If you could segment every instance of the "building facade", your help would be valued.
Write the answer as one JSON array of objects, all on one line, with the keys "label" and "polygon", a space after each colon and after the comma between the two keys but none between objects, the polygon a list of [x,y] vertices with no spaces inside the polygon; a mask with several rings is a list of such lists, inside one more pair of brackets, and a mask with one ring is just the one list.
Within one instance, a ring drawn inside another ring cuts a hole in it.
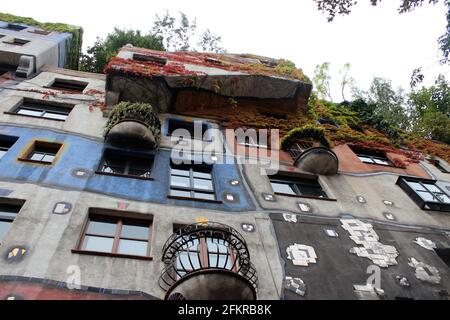
[{"label": "building facade", "polygon": [[[2,76],[0,96],[0,299],[266,299],[447,299],[450,288],[449,258],[450,238],[450,167],[443,157],[430,159],[414,150],[366,148],[356,143],[333,143],[328,140],[326,131],[306,125],[308,103],[312,87],[305,75],[286,61],[250,55],[223,55],[182,52],[166,53],[126,46],[110,62],[103,76],[58,68],[58,64],[37,65],[37,73],[25,80],[12,75]],[[0,59],[9,53],[0,49]]]}]

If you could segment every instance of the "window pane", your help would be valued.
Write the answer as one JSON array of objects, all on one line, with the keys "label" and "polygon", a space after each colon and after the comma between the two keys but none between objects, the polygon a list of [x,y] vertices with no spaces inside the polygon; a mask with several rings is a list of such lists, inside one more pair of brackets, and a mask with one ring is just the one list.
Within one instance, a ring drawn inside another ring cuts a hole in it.
[{"label": "window pane", "polygon": [[43,158],[45,154],[39,152],[33,151],[30,158],[32,160],[38,161],[42,161]]},{"label": "window pane", "polygon": [[147,240],[149,236],[149,228],[145,226],[134,225],[128,224],[124,224],[122,227],[121,233],[121,237],[124,238],[131,238]]},{"label": "window pane", "polygon": [[228,248],[227,244],[224,240],[220,239],[211,238],[207,238],[206,240],[208,248],[208,252],[213,253],[218,253],[216,252],[223,253],[228,253]]},{"label": "window pane", "polygon": [[318,186],[314,186],[304,185],[299,184],[297,185],[300,191],[301,195],[307,196],[320,197],[326,197],[326,195],[322,188]]},{"label": "window pane", "polygon": [[134,255],[143,256],[147,256],[147,244],[149,244],[145,241],[141,241],[127,240],[121,239],[119,243],[118,252],[116,253],[123,254]]},{"label": "window pane", "polygon": [[175,169],[172,168],[171,170],[171,174],[174,175],[184,176],[189,177],[190,175],[190,174],[189,170],[185,170]]},{"label": "window pane", "polygon": [[0,159],[6,154],[7,150],[7,149],[0,148]]},{"label": "window pane", "polygon": [[194,177],[199,178],[207,179],[211,180],[212,178],[211,174],[210,173],[206,173],[195,171],[194,170],[193,175]]},{"label": "window pane", "polygon": [[271,182],[272,188],[275,193],[279,193],[292,195],[296,195],[291,186],[292,185],[281,183],[275,182]]},{"label": "window pane", "polygon": [[199,254],[195,252],[182,252],[177,256],[177,260],[176,262],[177,268],[181,269],[190,270],[195,270],[200,268],[200,265]]},{"label": "window pane", "polygon": [[43,116],[44,118],[55,119],[63,120],[67,119],[68,115],[56,113],[48,112],[46,112]]},{"label": "window pane", "polygon": [[151,176],[151,174],[150,170],[141,170],[130,168],[128,172],[128,175],[132,175],[141,177],[145,177],[147,178]]},{"label": "window pane", "polygon": [[107,166],[103,166],[102,171],[103,172],[107,173],[124,174],[125,170],[123,167],[117,167]]},{"label": "window pane", "polygon": [[12,222],[0,221],[0,241],[2,241],[2,240],[6,234],[8,230],[9,229]]},{"label": "window pane", "polygon": [[373,160],[376,162],[374,163],[386,165],[390,165],[390,162],[387,160],[374,158]]},{"label": "window pane", "polygon": [[114,236],[116,231],[116,223],[105,222],[97,221],[92,221],[92,219],[89,223],[88,229],[86,233],[89,234],[101,235]]},{"label": "window pane", "polygon": [[42,115],[42,111],[35,111],[37,110],[24,109],[22,108],[17,111],[17,114],[27,115],[31,116],[35,116],[40,117]]},{"label": "window pane", "polygon": [[436,193],[434,194],[441,202],[446,203],[450,203],[450,198],[446,195],[442,193]]},{"label": "window pane", "polygon": [[409,182],[407,182],[413,190],[420,191],[427,191],[420,183],[416,182],[407,181]]},{"label": "window pane", "polygon": [[55,160],[55,155],[51,155],[47,154],[43,157],[42,161],[49,162],[53,162],[54,158]]},{"label": "window pane", "polygon": [[214,194],[204,193],[198,192],[194,192],[194,198],[198,199],[211,200],[216,200]]},{"label": "window pane", "polygon": [[82,248],[83,250],[99,252],[112,252],[112,250],[114,239],[112,238],[99,237],[91,236],[86,236],[84,239],[83,247]]},{"label": "window pane", "polygon": [[210,267],[214,267],[227,269],[231,269],[232,263],[231,258],[229,255],[215,254],[209,254],[209,261]]},{"label": "window pane", "polygon": [[433,192],[442,193],[442,192],[438,187],[433,184],[424,183],[424,185],[429,191]]},{"label": "window pane", "polygon": [[177,241],[180,245],[180,249],[182,250],[189,251],[199,251],[199,239],[193,239],[191,240],[187,237],[182,237]]},{"label": "window pane", "polygon": [[129,164],[130,168],[137,170],[148,171],[152,170],[151,169],[152,161],[151,159],[144,159],[137,158],[129,160]]},{"label": "window pane", "polygon": [[208,180],[198,179],[194,179],[194,187],[195,189],[208,190],[213,190],[213,188],[212,181]]},{"label": "window pane", "polygon": [[361,161],[363,162],[374,163],[374,162],[371,158],[362,156],[358,156]]},{"label": "window pane", "polygon": [[179,187],[183,187],[190,188],[190,179],[185,177],[172,176],[171,179],[171,185],[174,186]]},{"label": "window pane", "polygon": [[426,200],[424,201],[435,202],[439,202],[439,200],[438,199],[434,197],[432,193],[419,191],[418,193],[422,199]]},{"label": "window pane", "polygon": [[170,192],[170,195],[180,197],[185,197],[190,198],[191,196],[191,192],[189,191],[176,190],[172,189]]}]

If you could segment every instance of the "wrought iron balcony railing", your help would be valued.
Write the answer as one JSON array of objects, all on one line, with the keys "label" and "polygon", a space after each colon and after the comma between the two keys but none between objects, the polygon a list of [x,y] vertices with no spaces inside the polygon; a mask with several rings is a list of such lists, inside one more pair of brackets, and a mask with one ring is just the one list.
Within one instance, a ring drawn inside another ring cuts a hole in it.
[{"label": "wrought iron balcony railing", "polygon": [[210,223],[204,224],[193,224],[180,229],[170,237],[164,246],[162,260],[165,265],[164,269],[159,281],[160,287],[165,291],[169,291],[178,283],[184,279],[195,275],[216,272],[229,273],[235,276],[239,276],[246,280],[256,294],[258,280],[256,270],[250,261],[250,255],[245,241],[241,234],[229,226],[217,223]]}]

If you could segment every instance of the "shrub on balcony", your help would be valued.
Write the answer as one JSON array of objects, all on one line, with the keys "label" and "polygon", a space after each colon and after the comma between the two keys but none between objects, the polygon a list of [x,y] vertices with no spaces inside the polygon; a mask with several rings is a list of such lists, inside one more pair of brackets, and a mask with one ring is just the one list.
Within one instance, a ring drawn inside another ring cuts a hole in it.
[{"label": "shrub on balcony", "polygon": [[306,125],[299,128],[295,128],[289,132],[286,136],[282,138],[281,143],[281,149],[287,151],[288,151],[293,144],[299,140],[310,140],[318,142],[325,147],[330,148],[332,143],[326,138],[325,133],[326,130],[324,128],[313,125]]},{"label": "shrub on balcony", "polygon": [[146,125],[155,138],[156,145],[159,145],[160,140],[161,136],[161,124],[157,114],[153,108],[150,104],[141,103],[121,102],[115,106],[112,110],[109,115],[109,119],[105,129],[105,138],[113,127],[119,123],[127,120],[132,121],[136,121]]}]

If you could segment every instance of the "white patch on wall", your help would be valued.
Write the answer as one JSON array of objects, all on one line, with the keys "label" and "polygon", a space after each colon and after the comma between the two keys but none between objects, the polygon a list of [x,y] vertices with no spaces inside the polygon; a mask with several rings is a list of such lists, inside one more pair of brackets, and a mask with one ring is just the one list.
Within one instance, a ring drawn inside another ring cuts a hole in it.
[{"label": "white patch on wall", "polygon": [[306,285],[303,280],[299,278],[295,278],[287,276],[285,278],[285,289],[286,289],[297,294],[302,297],[305,296],[306,292]]},{"label": "white patch on wall", "polygon": [[383,244],[379,241],[379,237],[374,230],[372,225],[356,219],[341,219],[342,227],[350,234],[350,238],[357,244],[361,246],[351,248],[349,252],[360,257],[368,258],[376,265],[383,267],[387,267],[398,264],[396,260],[399,254],[396,248],[392,246]]},{"label": "white patch on wall", "polygon": [[416,278],[422,281],[427,282],[434,284],[439,284],[441,280],[440,274],[438,269],[432,266],[426,264],[412,257],[408,259],[409,261],[408,265],[413,268],[415,269],[415,274]]},{"label": "white patch on wall", "polygon": [[364,284],[366,285],[354,285],[353,287],[354,291],[357,296],[359,300],[377,300],[384,299],[385,293],[383,292],[385,291],[380,288],[376,288],[376,287],[369,284]]},{"label": "white patch on wall", "polygon": [[297,215],[293,214],[289,214],[285,213],[284,215],[283,213],[283,217],[286,222],[298,223],[297,222]]},{"label": "white patch on wall", "polygon": [[415,243],[423,248],[427,249],[432,251],[437,248],[435,242],[432,241],[428,239],[422,237],[418,237],[412,242]]},{"label": "white patch on wall", "polygon": [[309,264],[316,263],[317,261],[317,256],[313,247],[308,246],[299,244],[295,244],[290,246],[286,249],[287,255],[289,260],[292,260],[293,264],[299,266],[303,266],[307,267]]}]

